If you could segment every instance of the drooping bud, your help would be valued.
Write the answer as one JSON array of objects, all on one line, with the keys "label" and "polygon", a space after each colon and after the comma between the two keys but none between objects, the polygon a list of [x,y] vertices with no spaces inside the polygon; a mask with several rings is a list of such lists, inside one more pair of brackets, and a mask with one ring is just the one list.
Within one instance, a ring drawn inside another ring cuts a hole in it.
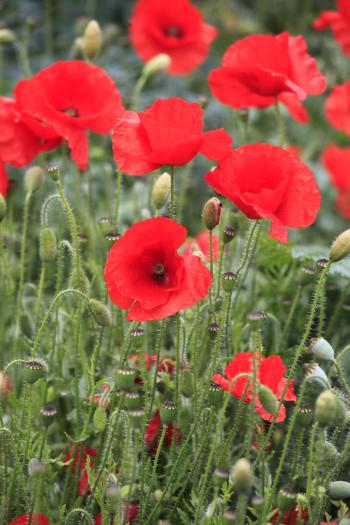
[{"label": "drooping bud", "polygon": [[139,348],[143,345],[145,332],[144,329],[140,328],[136,328],[130,332],[131,341],[134,346],[134,347]]},{"label": "drooping bud", "polygon": [[39,254],[40,258],[43,263],[47,263],[55,261],[57,252],[57,244],[56,237],[54,233],[50,228],[47,227],[40,231],[39,248]]},{"label": "drooping bud", "polygon": [[330,250],[329,258],[332,263],[339,261],[345,257],[350,254],[350,229],[343,232],[336,238],[331,247]]},{"label": "drooping bud", "polygon": [[168,54],[160,53],[151,59],[145,64],[143,69],[142,76],[146,78],[149,78],[164,71],[167,71],[170,66],[171,62],[171,58]]},{"label": "drooping bud", "polygon": [[230,479],[231,481],[239,492],[247,492],[251,486],[253,481],[253,476],[251,466],[249,461],[245,458],[240,458],[232,467],[230,473]]},{"label": "drooping bud", "polygon": [[0,222],[3,220],[6,214],[7,208],[7,204],[5,199],[3,195],[0,192]]},{"label": "drooping bud", "polygon": [[92,314],[95,320],[100,326],[104,327],[108,327],[112,325],[112,316],[110,310],[102,303],[94,299],[90,299],[88,304]]},{"label": "drooping bud", "polygon": [[42,184],[44,180],[44,172],[42,168],[38,166],[32,166],[32,167],[28,169],[25,173],[24,178],[25,187],[27,192],[35,192]]},{"label": "drooping bud", "polygon": [[339,500],[346,499],[350,497],[350,483],[345,481],[334,481],[329,484],[328,488],[328,492],[331,499],[335,500]]},{"label": "drooping bud", "polygon": [[171,186],[171,178],[170,174],[165,172],[158,177],[153,186],[152,191],[152,200],[153,204],[157,210],[161,209],[166,203],[168,198]]},{"label": "drooping bud", "polygon": [[2,45],[11,44],[15,42],[16,40],[16,36],[14,32],[9,29],[5,28],[1,28],[0,31],[0,44]]},{"label": "drooping bud", "polygon": [[204,224],[208,230],[213,230],[219,223],[222,205],[219,199],[215,197],[213,197],[206,202],[203,208],[202,215],[202,219]]},{"label": "drooping bud", "polygon": [[277,414],[278,408],[278,401],[275,395],[270,388],[262,384],[259,384],[258,391],[258,397],[261,404],[266,411],[270,414],[274,416]]},{"label": "drooping bud", "polygon": [[25,382],[29,384],[33,384],[40,379],[46,376],[48,372],[48,367],[45,361],[39,358],[28,359],[24,364],[24,378]]},{"label": "drooping bud", "polygon": [[163,424],[164,425],[168,425],[175,420],[176,416],[177,410],[176,404],[170,401],[166,401],[161,404],[160,409],[160,417]]},{"label": "drooping bud", "polygon": [[229,293],[233,291],[235,284],[237,280],[237,275],[232,272],[226,272],[222,274],[222,284],[224,291]]},{"label": "drooping bud", "polygon": [[116,386],[119,388],[127,390],[132,390],[135,386],[135,380],[137,372],[135,369],[128,367],[118,367],[115,371],[115,378]]},{"label": "drooping bud", "polygon": [[322,427],[333,424],[335,422],[337,406],[337,402],[336,397],[331,390],[326,390],[318,396],[316,401],[315,408],[315,415],[316,419]]},{"label": "drooping bud", "polygon": [[310,343],[309,350],[314,354],[316,358],[324,360],[333,360],[334,358],[334,351],[332,347],[328,341],[321,337],[317,337],[319,338],[313,338]]},{"label": "drooping bud", "polygon": [[297,494],[292,490],[288,488],[283,488],[279,490],[277,498],[277,505],[279,509],[283,512],[284,512],[292,507],[295,503]]},{"label": "drooping bud", "polygon": [[225,226],[223,230],[222,237],[223,242],[226,244],[232,241],[235,237],[237,233],[237,230],[234,228],[230,226]]},{"label": "drooping bud", "polygon": [[101,47],[102,43],[102,32],[100,26],[96,20],[90,20],[85,29],[83,36],[83,48],[86,55],[90,59],[94,57],[99,51]]}]

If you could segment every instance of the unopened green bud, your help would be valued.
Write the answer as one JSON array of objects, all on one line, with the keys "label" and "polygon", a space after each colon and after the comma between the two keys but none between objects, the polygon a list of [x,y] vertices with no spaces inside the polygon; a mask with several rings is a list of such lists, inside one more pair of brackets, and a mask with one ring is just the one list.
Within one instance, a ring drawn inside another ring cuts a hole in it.
[{"label": "unopened green bud", "polygon": [[0,193],[0,223],[4,218],[6,214],[7,208],[7,206],[6,201],[4,196]]},{"label": "unopened green bud", "polygon": [[88,279],[85,273],[81,268],[78,271],[75,267],[71,273],[70,280],[70,287],[83,293],[86,293],[88,289],[89,283]]},{"label": "unopened green bud", "polygon": [[345,481],[334,481],[329,484],[328,488],[328,492],[331,499],[335,500],[339,500],[346,499],[350,497],[350,483]]},{"label": "unopened green bud", "polygon": [[24,378],[25,382],[29,384],[33,384],[40,379],[45,377],[48,372],[48,367],[45,361],[39,358],[28,359],[24,364]]},{"label": "unopened green bud", "polygon": [[38,166],[32,166],[32,167],[28,169],[25,173],[24,178],[25,187],[27,192],[35,192],[42,184],[44,180],[44,172],[42,168]]},{"label": "unopened green bud", "polygon": [[289,509],[293,506],[296,500],[296,496],[297,496],[295,492],[288,488],[283,488],[279,490],[277,498],[277,505],[279,509],[283,512],[284,512]]},{"label": "unopened green bud", "polygon": [[308,500],[305,494],[300,493],[297,495],[296,502],[297,500],[297,505],[300,509],[304,509],[307,508],[308,504]]},{"label": "unopened green bud", "polygon": [[168,70],[171,64],[171,57],[164,53],[160,53],[151,59],[145,64],[143,69],[142,76],[148,78],[164,71]]},{"label": "unopened green bud", "polygon": [[213,230],[219,223],[222,205],[219,199],[215,197],[213,197],[206,202],[203,208],[202,215],[202,219],[204,224],[208,230]]},{"label": "unopened green bud", "polygon": [[342,233],[336,238],[331,247],[330,252],[329,258],[332,263],[339,261],[349,255],[350,251],[350,228]]},{"label": "unopened green bud", "polygon": [[97,323],[103,327],[108,327],[112,325],[112,316],[110,310],[102,303],[94,299],[89,299],[89,307],[91,311],[92,315]]},{"label": "unopened green bud", "polygon": [[175,420],[177,411],[176,404],[170,401],[166,401],[161,404],[160,409],[160,417],[163,424],[164,425],[168,425]]},{"label": "unopened green bud", "polygon": [[171,178],[170,174],[165,172],[158,177],[153,186],[152,191],[152,201],[154,205],[157,210],[161,209],[166,203],[167,201],[171,186]]},{"label": "unopened green bud", "polygon": [[335,424],[340,427],[343,427],[346,423],[347,417],[346,412],[346,408],[343,400],[337,395],[336,396],[336,405],[335,420]]},{"label": "unopened green bud", "polygon": [[154,498],[156,501],[160,501],[162,499],[163,495],[163,491],[159,490],[161,489],[156,489],[153,494]]},{"label": "unopened green bud", "polygon": [[225,292],[232,292],[235,286],[235,284],[237,280],[237,275],[232,272],[226,272],[222,274],[222,285]]},{"label": "unopened green bud", "polygon": [[279,404],[277,399],[274,393],[266,386],[262,384],[259,384],[258,391],[258,397],[261,404],[266,411],[274,417],[277,413]]},{"label": "unopened green bud", "polygon": [[135,369],[128,367],[118,367],[115,371],[115,382],[117,387],[122,389],[129,390],[134,389],[137,372]]},{"label": "unopened green bud", "polygon": [[235,463],[231,469],[230,474],[230,479],[231,481],[239,492],[247,492],[251,486],[253,481],[253,476],[251,466],[248,460],[244,458],[241,458]]},{"label": "unopened green bud", "polygon": [[345,518],[347,517],[343,518],[339,521],[339,525],[350,525],[350,518]]},{"label": "unopened green bud", "polygon": [[188,369],[185,369],[181,371],[180,378],[180,392],[184,397],[189,398],[193,395],[194,389],[194,379],[192,371]]},{"label": "unopened green bud", "polygon": [[334,351],[332,347],[328,341],[326,341],[323,337],[319,337],[317,338],[313,338],[310,343],[309,350],[314,354],[316,358],[324,360],[333,360],[334,358]]},{"label": "unopened green bud", "polygon": [[57,244],[56,237],[54,233],[50,228],[47,227],[40,231],[39,252],[40,258],[42,262],[47,263],[55,261],[57,252]]},{"label": "unopened green bud", "polygon": [[15,42],[16,40],[16,36],[14,32],[6,28],[1,28],[0,31],[0,44],[6,45],[7,44],[11,44]]},{"label": "unopened green bud", "polygon": [[102,43],[102,32],[100,26],[96,20],[91,20],[87,25],[84,32],[83,37],[83,48],[86,55],[90,59],[94,57],[99,51],[101,47]]},{"label": "unopened green bud", "polygon": [[319,422],[320,426],[325,426],[334,424],[336,418],[337,402],[336,396],[334,394],[331,390],[326,390],[318,396],[316,401],[315,410],[315,416],[317,421]]}]

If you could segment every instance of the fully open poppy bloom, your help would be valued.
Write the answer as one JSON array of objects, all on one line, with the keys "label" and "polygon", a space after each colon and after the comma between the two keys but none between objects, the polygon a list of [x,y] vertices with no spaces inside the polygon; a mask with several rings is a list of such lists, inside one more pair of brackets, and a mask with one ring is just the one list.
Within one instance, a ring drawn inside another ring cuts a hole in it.
[{"label": "fully open poppy bloom", "polygon": [[[31,522],[31,525],[50,525],[48,518],[43,514],[33,514]],[[29,514],[25,514],[16,518],[7,524],[10,525],[27,525],[29,522]]]},{"label": "fully open poppy bloom", "polygon": [[[147,424],[145,434],[145,443],[149,449],[151,454],[155,454],[158,446],[162,427],[162,424],[159,410],[157,410],[150,421]],[[164,440],[164,445],[167,447],[171,446],[173,440],[174,432],[174,426],[172,422],[167,427]],[[178,427],[176,430],[176,442],[178,443],[181,438],[181,432]]]},{"label": "fully open poppy bloom", "polygon": [[342,215],[347,218],[350,218],[350,147],[341,148],[335,145],[330,145],[324,150],[323,157],[323,163],[329,174],[332,182],[338,191],[339,192],[336,201],[337,208]]},{"label": "fully open poppy bloom", "polygon": [[[193,239],[188,240],[184,251],[184,255],[190,255],[194,252],[198,250],[202,253],[207,261],[210,261],[210,248],[209,231],[204,229],[200,234],[196,235]],[[212,244],[213,260],[215,261],[219,258],[219,254],[220,242],[218,236],[213,233],[212,238]]]},{"label": "fully open poppy bloom", "polygon": [[88,162],[88,142],[87,131],[92,131],[96,133],[107,134],[111,129],[117,116],[122,110],[121,97],[113,80],[99,67],[79,61],[60,61],[44,69],[32,78],[20,81],[15,88],[15,94],[18,105],[26,124],[36,133],[50,139],[60,137],[67,140],[73,159],[81,169],[85,169]]},{"label": "fully open poppy bloom", "polygon": [[314,21],[313,26],[316,30],[321,31],[330,28],[335,39],[341,47],[344,53],[350,56],[350,5],[348,0],[336,0],[338,11],[332,10],[323,11],[318,18]]},{"label": "fully open poppy bloom", "polygon": [[[235,355],[234,359],[227,365],[224,371],[225,375],[217,374],[213,376],[212,381],[222,386],[225,391],[231,391],[231,394],[241,399],[248,383],[247,391],[244,400],[247,403],[252,403],[253,380],[248,377],[240,377],[233,384],[232,380],[240,374],[253,374],[253,352],[242,352]],[[266,357],[255,355],[256,362],[255,366],[256,370],[256,382],[269,388],[275,395],[279,400],[286,385],[286,380],[284,376],[286,369],[279,355],[273,355]],[[273,415],[267,412],[260,402],[256,387],[254,403],[256,411],[262,419],[271,422],[273,419]],[[290,381],[284,400],[287,401],[295,401],[296,397],[294,391],[294,381]],[[276,422],[284,421],[286,415],[283,403],[276,418]]]},{"label": "fully open poppy bloom", "polygon": [[130,175],[141,175],[155,170],[164,165],[174,166],[186,164],[200,152],[210,159],[218,161],[229,152],[232,141],[231,137],[222,129],[203,132],[203,111],[198,103],[189,103],[182,99],[174,97],[167,99],[159,99],[148,108],[141,112],[126,111],[118,118],[113,130],[113,148],[115,161],[120,170]]},{"label": "fully open poppy bloom", "polygon": [[333,127],[350,135],[350,81],[347,81],[340,85],[335,86],[326,101],[325,106],[326,117],[328,121]]},{"label": "fully open poppy bloom", "polygon": [[206,59],[212,42],[216,36],[217,32],[216,28],[204,22],[203,17],[197,7],[188,0],[177,0],[173,2],[166,2],[162,0],[137,0],[130,23],[130,35],[131,41],[137,53],[142,60],[146,61],[161,53],[167,53],[171,58],[170,73],[182,75],[191,72],[196,68]]},{"label": "fully open poppy bloom", "polygon": [[278,101],[284,104],[295,119],[302,123],[308,120],[307,112],[301,103],[309,95],[318,95],[325,91],[327,83],[325,77],[319,70],[315,61],[307,52],[307,46],[303,36],[293,36],[285,32],[276,36],[268,35],[254,35],[246,37],[236,42],[227,49],[222,60],[222,66],[212,71],[209,76],[209,85],[214,95],[223,103],[237,109],[254,107],[263,108],[273,105]]},{"label": "fully open poppy bloom", "polygon": [[286,243],[288,239],[287,227],[297,228],[311,225],[314,221],[320,206],[321,197],[313,174],[302,160],[283,148],[263,143],[258,143],[239,147],[219,163],[219,167],[207,173],[205,177],[206,182],[218,192],[236,204],[245,215],[251,219],[257,219],[266,218],[271,220],[270,236],[277,239],[282,243]]},{"label": "fully open poppy bloom", "polygon": [[108,255],[104,275],[110,298],[117,306],[128,311],[127,320],[141,321],[162,319],[192,306],[205,297],[211,284],[211,274],[198,257],[194,256],[183,257],[177,253],[178,248],[185,242],[187,233],[186,229],[171,219],[158,217],[136,223],[113,245]]},{"label": "fully open poppy bloom", "polygon": [[[90,467],[93,468],[94,464],[93,460],[91,458],[96,456],[96,449],[85,447],[81,455],[81,450],[80,445],[78,445],[75,452],[72,469],[71,471],[73,476],[76,471],[79,465],[79,458],[80,460],[80,470],[81,476],[79,481],[78,490],[78,495],[81,496],[85,495],[86,492],[89,492],[90,488],[88,485],[88,476],[86,466],[88,458],[90,459]],[[70,468],[70,462],[74,448],[74,444],[71,444],[68,452],[64,459],[64,463],[67,463],[67,468]]]},{"label": "fully open poppy bloom", "polygon": [[0,194],[3,194],[1,195],[6,196],[8,191],[9,183],[9,182],[6,171],[5,166],[0,159]]}]

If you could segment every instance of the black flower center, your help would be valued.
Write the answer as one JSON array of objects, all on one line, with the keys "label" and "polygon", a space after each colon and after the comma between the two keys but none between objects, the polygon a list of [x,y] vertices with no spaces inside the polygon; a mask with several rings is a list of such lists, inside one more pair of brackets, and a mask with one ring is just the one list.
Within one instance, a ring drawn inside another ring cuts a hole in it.
[{"label": "black flower center", "polygon": [[161,284],[165,282],[166,276],[166,270],[165,266],[161,263],[157,263],[153,265],[152,277],[156,282]]},{"label": "black flower center", "polygon": [[175,26],[170,25],[172,26],[167,26],[164,30],[164,32],[166,36],[180,39],[183,35],[183,31],[180,27],[173,25]]},{"label": "black flower center", "polygon": [[76,118],[80,116],[79,114],[79,110],[76,108],[72,107],[68,107],[63,109],[60,111],[66,114],[71,117]]}]

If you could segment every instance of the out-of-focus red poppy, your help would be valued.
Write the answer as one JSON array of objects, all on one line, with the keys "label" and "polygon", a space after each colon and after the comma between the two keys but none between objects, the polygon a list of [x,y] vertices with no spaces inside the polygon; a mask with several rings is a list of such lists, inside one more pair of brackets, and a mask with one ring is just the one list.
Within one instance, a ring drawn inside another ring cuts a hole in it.
[{"label": "out-of-focus red poppy", "polygon": [[[159,410],[157,410],[150,421],[148,423],[146,427],[145,438],[145,443],[149,449],[149,450],[152,455],[156,453],[159,442],[162,425]],[[172,422],[167,427],[164,440],[164,444],[167,448],[170,446],[173,440],[174,434],[174,426]],[[181,432],[178,427],[176,430],[176,442],[178,443],[181,438]]]},{"label": "out-of-focus red poppy", "polygon": [[[201,252],[207,261],[211,260],[210,259],[210,247],[209,232],[208,230],[204,230],[193,238],[187,241],[185,247],[183,254],[187,256],[197,251]],[[213,260],[215,261],[219,258],[220,244],[219,237],[213,233],[212,238],[212,244]]]},{"label": "out-of-focus red poppy", "polygon": [[105,268],[105,279],[110,298],[117,306],[128,311],[127,320],[141,321],[162,319],[192,306],[207,296],[211,281],[211,274],[198,256],[190,256],[184,257],[177,253],[178,248],[185,242],[187,233],[186,229],[171,219],[159,217],[137,222],[114,244],[109,252]]},{"label": "out-of-focus red poppy", "polygon": [[338,191],[338,195],[336,201],[336,205],[339,212],[346,218],[350,218],[350,147],[341,148],[335,145],[330,145],[323,151],[323,163],[330,176],[330,178],[333,184]]},{"label": "out-of-focus red poppy", "polygon": [[321,31],[330,28],[336,41],[337,41],[345,54],[350,56],[350,5],[348,0],[336,0],[338,11],[332,10],[323,11],[317,19],[313,23],[314,29]]},{"label": "out-of-focus red poppy", "polygon": [[0,194],[3,194],[1,195],[6,196],[8,191],[9,183],[4,163],[0,161]]},{"label": "out-of-focus red poppy", "polygon": [[[222,386],[225,391],[231,391],[231,394],[238,398],[242,398],[248,382],[248,387],[244,399],[245,403],[252,403],[252,398],[253,382],[251,376],[253,373],[253,352],[242,352],[235,355],[234,359],[228,364],[224,370],[224,375],[218,374],[213,376],[212,381]],[[263,420],[271,422],[275,417],[262,406],[257,392],[259,384],[266,386],[274,393],[277,399],[280,399],[286,384],[286,380],[284,376],[286,369],[279,355],[272,355],[266,358],[255,354],[256,381],[257,385],[254,402],[256,411]],[[287,401],[295,401],[296,397],[294,391],[294,381],[290,381],[284,400]],[[286,415],[284,406],[282,403],[275,422],[281,422],[285,420]],[[250,374],[250,377],[243,376],[232,382],[240,374]]]},{"label": "out-of-focus red poppy", "polygon": [[113,148],[115,161],[120,170],[130,175],[142,175],[155,170],[164,165],[170,166],[183,165],[187,163],[200,153],[212,160],[220,161],[230,150],[232,139],[224,129],[220,129],[203,132],[203,111],[198,103],[189,103],[182,99],[176,98],[159,99],[148,108],[141,112],[126,111],[118,118],[113,130]]},{"label": "out-of-focus red poppy", "polygon": [[326,117],[328,121],[334,128],[344,132],[350,136],[350,81],[347,81],[340,85],[335,86],[326,101],[325,106]]},{"label": "out-of-focus red poppy", "polygon": [[6,399],[9,391],[11,391],[12,387],[7,375],[1,370],[0,371],[0,396],[4,399]]},{"label": "out-of-focus red poppy", "polygon": [[81,169],[86,169],[88,161],[88,131],[103,134],[109,133],[118,115],[123,110],[120,94],[113,80],[99,67],[79,61],[59,61],[41,71],[31,79],[19,81],[15,89],[16,100],[24,121],[38,135],[51,139],[60,137],[67,140],[73,159]]},{"label": "out-of-focus red poppy", "polygon": [[315,61],[307,52],[307,46],[303,36],[293,36],[285,32],[276,36],[268,35],[254,35],[243,38],[230,46],[223,56],[222,65],[209,74],[209,85],[214,95],[223,103],[237,109],[254,107],[263,108],[273,105],[278,101],[284,104],[295,119],[304,124],[308,119],[307,112],[301,103],[309,95],[318,95],[325,91],[327,83],[326,78],[319,70]]},{"label": "out-of-focus red poppy", "polygon": [[[91,448],[85,447],[81,454],[81,447],[82,446],[78,445],[74,454],[73,465],[71,471],[73,475],[78,467],[80,455],[81,455],[80,464],[80,470],[81,476],[79,481],[78,490],[78,495],[81,496],[85,495],[86,493],[90,491],[90,487],[88,485],[88,475],[86,469],[86,464],[89,457],[90,463],[90,467],[93,468],[94,466],[94,462],[91,458],[95,457],[97,453],[95,449]],[[74,448],[74,444],[71,444],[68,452],[64,459],[64,463],[67,463],[67,468],[71,467],[70,466],[70,462]]]},{"label": "out-of-focus red poppy", "polygon": [[131,41],[137,53],[142,60],[146,61],[161,53],[167,53],[171,59],[169,73],[183,75],[189,73],[199,66],[206,58],[209,52],[211,44],[217,33],[216,28],[204,22],[203,17],[199,9],[188,0],[177,0],[169,3],[163,0],[137,0],[130,23],[130,35]]},{"label": "out-of-focus red poppy", "polygon": [[108,408],[110,401],[109,393],[110,389],[110,385],[107,383],[104,384],[99,387],[99,391],[96,395],[89,398],[89,402],[97,404],[98,406],[102,406],[104,408]]},{"label": "out-of-focus red poppy", "polygon": [[[170,375],[172,374],[175,368],[175,359],[169,356],[161,355],[159,360],[158,371],[159,373],[164,372]],[[155,354],[143,353],[142,356],[146,367],[149,371],[153,366],[156,366],[157,362],[157,355]],[[136,354],[130,354],[128,357],[130,364],[139,367],[141,366],[140,360]]]},{"label": "out-of-focus red poppy", "polygon": [[[320,206],[321,197],[313,174],[303,161],[285,149],[265,143],[259,143],[239,147],[221,161],[216,169],[207,173],[205,177],[206,182],[218,192],[236,204],[249,219],[271,219],[270,236],[277,239],[282,243],[286,243],[288,239],[287,227],[295,228],[306,227],[313,223]],[[257,165],[259,170],[257,177]]]},{"label": "out-of-focus red poppy", "polygon": [[273,525],[278,524],[276,523],[281,523],[281,525],[295,525],[301,521],[303,524],[308,522],[308,513],[307,509],[298,509],[294,506],[293,508],[284,512],[283,517],[281,522],[279,522],[279,513],[277,512],[270,520]]},{"label": "out-of-focus red poppy", "polygon": [[[50,525],[48,518],[43,514],[33,514],[31,522],[31,525]],[[7,524],[10,525],[28,525],[29,521],[29,514],[25,514],[16,518]]]},{"label": "out-of-focus red poppy", "polygon": [[[123,523],[128,523],[130,524],[134,522],[138,514],[139,508],[138,504],[134,503],[135,502],[130,502],[128,508],[128,515],[123,517]],[[95,521],[95,525],[102,525],[102,516],[103,515],[99,514],[95,517],[94,523]],[[126,502],[124,499],[122,502],[122,511],[125,515],[126,509]]]}]

